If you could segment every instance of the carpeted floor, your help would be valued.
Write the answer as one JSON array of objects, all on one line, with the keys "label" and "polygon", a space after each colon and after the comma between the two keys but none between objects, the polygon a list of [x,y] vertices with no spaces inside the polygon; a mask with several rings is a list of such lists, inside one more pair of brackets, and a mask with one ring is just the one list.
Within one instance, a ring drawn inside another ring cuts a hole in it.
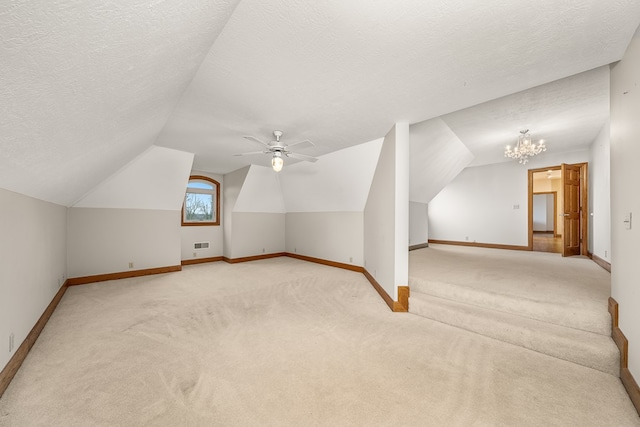
[{"label": "carpeted floor", "polygon": [[611,375],[407,313],[392,313],[361,274],[286,258],[278,258],[241,264],[214,263],[185,267],[182,272],[73,287],[68,291],[0,402],[0,426],[351,426],[492,426],[497,425],[640,426],[640,421],[619,380]]},{"label": "carpeted floor", "polygon": [[586,257],[562,257],[558,254],[443,245],[431,245],[430,247],[410,252],[410,312],[428,318],[599,370],[618,376],[620,354],[611,337],[611,318],[608,312],[608,298],[610,294],[610,274]]}]

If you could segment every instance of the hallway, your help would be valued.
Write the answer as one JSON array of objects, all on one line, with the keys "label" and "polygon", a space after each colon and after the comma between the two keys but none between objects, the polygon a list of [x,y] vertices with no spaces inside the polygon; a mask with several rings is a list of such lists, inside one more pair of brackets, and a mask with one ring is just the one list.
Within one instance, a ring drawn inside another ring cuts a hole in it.
[{"label": "hallway", "polygon": [[533,251],[539,252],[562,253],[562,237],[554,237],[552,232],[534,232],[533,237]]}]

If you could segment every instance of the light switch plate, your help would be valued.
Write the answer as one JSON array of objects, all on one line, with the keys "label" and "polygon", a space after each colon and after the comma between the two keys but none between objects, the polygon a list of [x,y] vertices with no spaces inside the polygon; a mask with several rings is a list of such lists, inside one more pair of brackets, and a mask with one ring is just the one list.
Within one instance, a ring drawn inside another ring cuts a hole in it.
[{"label": "light switch plate", "polygon": [[631,212],[627,214],[626,214],[624,218],[624,221],[625,229],[630,230],[632,227],[632,214]]}]

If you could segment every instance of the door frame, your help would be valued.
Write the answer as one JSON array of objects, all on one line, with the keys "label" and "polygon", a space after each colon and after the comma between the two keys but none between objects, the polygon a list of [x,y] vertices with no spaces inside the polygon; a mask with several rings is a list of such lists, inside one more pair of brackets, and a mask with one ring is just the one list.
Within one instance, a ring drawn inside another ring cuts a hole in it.
[{"label": "door frame", "polygon": [[[588,206],[588,162],[573,164],[580,166],[581,217],[581,234],[580,255],[588,256]],[[528,169],[528,250],[533,252],[533,177],[534,173],[545,172],[552,170],[561,170],[561,165],[532,169]],[[564,183],[563,177],[561,177]]]}]

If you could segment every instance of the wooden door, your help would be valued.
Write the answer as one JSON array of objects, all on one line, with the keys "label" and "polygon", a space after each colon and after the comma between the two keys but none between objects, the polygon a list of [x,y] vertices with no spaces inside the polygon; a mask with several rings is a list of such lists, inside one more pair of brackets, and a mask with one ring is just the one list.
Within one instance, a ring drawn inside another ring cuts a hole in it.
[{"label": "wooden door", "polygon": [[564,208],[563,217],[564,221],[563,244],[563,256],[581,255],[581,249],[582,238],[581,215],[581,165],[562,164],[561,166],[563,185],[563,192]]}]

